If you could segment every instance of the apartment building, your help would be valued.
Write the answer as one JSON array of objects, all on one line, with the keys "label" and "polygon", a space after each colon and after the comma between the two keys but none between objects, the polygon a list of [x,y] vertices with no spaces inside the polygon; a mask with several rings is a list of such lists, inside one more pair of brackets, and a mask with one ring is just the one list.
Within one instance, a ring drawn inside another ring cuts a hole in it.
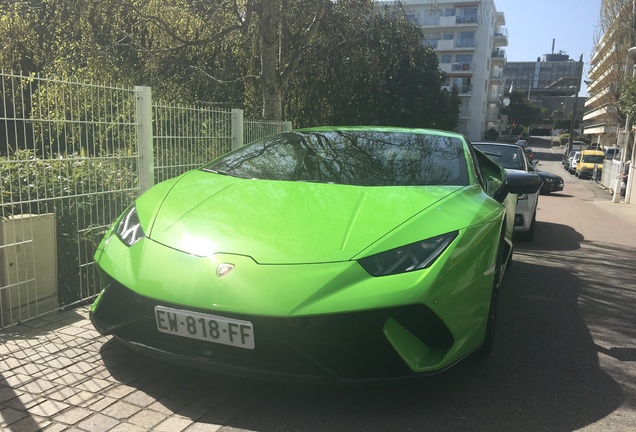
[{"label": "apartment building", "polygon": [[586,102],[584,118],[585,126],[584,133],[594,137],[594,142],[598,142],[604,147],[613,147],[617,142],[617,133],[621,126],[621,119],[617,111],[617,102],[619,91],[620,76],[624,74],[623,68],[617,60],[617,48],[611,35],[605,34],[595,46],[588,73],[588,91],[589,97]]},{"label": "apartment building", "polygon": [[505,126],[505,120],[499,115],[505,88],[504,67],[507,61],[504,47],[508,45],[508,36],[503,12],[498,12],[492,0],[466,1],[440,0],[407,0],[400,2],[379,2],[382,4],[400,6],[409,20],[423,27],[426,36],[423,43],[431,45],[439,56],[440,69],[447,73],[445,86],[450,90],[453,85],[457,87],[462,103],[457,131],[473,140],[483,139],[485,131],[492,128],[500,132]]}]

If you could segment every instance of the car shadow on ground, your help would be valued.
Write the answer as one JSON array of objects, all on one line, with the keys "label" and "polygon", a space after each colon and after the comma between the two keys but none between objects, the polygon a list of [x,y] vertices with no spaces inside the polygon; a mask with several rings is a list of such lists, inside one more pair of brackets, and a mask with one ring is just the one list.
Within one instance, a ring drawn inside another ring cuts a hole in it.
[{"label": "car shadow on ground", "polygon": [[[513,264],[502,291],[496,343],[493,353],[487,360],[469,360],[444,373],[421,381],[349,388],[303,388],[262,384],[251,385],[245,393],[250,394],[246,409],[231,422],[232,427],[250,430],[330,430],[353,431],[414,430],[567,431],[574,430],[601,419],[621,404],[623,394],[615,381],[600,369],[596,347],[578,309],[580,280],[566,269],[537,265],[518,261]],[[553,278],[563,283],[558,286],[550,283]]]},{"label": "car shadow on ground", "polygon": [[[596,304],[587,298],[602,280],[582,279],[576,269],[603,265],[595,255],[600,253],[600,249],[591,248],[575,230],[561,225],[541,223],[536,241],[517,247],[514,261],[506,276],[501,294],[495,346],[490,356],[485,360],[468,359],[444,373],[420,380],[395,383],[351,386],[313,386],[260,382],[217,376],[155,361],[129,351],[114,341],[107,342],[102,349],[102,359],[114,378],[141,390],[159,402],[167,410],[203,423],[224,424],[230,430],[279,431],[299,430],[308,431],[462,430],[517,431],[571,431],[598,421],[620,406],[624,398],[621,388],[599,365],[599,348],[591,336],[586,320],[602,319],[603,314],[595,314]],[[618,327],[631,305],[620,306],[620,293],[606,291],[602,300],[616,305],[614,320]],[[629,347],[607,347],[602,349],[617,354],[631,355]],[[201,417],[202,407],[219,406],[212,415]],[[574,253],[546,256],[555,246]]]},{"label": "car shadow on ground", "polygon": [[581,234],[571,227],[566,225],[540,221],[536,221],[535,234],[532,241],[522,241],[516,235],[514,241],[515,249],[540,250],[544,250],[547,258],[550,256],[551,252],[559,252],[576,250],[580,248],[584,238]]}]

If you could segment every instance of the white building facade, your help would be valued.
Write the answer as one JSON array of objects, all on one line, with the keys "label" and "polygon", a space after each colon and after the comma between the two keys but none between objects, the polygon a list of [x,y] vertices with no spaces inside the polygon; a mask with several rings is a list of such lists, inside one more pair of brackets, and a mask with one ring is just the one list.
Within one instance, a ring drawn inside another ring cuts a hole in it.
[{"label": "white building facade", "polygon": [[[505,121],[500,114],[506,84],[503,70],[506,63],[506,56],[503,47],[508,46],[508,35],[505,26],[505,17],[502,12],[498,12],[492,0],[470,1],[436,0],[407,0],[401,2],[404,12],[409,20],[423,27],[425,34],[424,44],[430,44],[438,54],[440,69],[447,73],[445,86],[450,90],[453,85],[457,87],[462,103],[457,131],[464,134],[471,140],[481,140],[490,128],[500,132],[505,126]],[[386,4],[395,4],[395,2],[380,2]]]},{"label": "white building facade", "polygon": [[585,104],[585,113],[583,119],[585,123],[584,133],[594,137],[594,142],[608,148],[617,145],[617,134],[621,126],[616,111],[616,90],[611,87],[617,82],[619,74],[624,74],[616,60],[616,47],[609,35],[605,35],[596,45],[592,56],[588,73],[588,91],[589,97]]}]

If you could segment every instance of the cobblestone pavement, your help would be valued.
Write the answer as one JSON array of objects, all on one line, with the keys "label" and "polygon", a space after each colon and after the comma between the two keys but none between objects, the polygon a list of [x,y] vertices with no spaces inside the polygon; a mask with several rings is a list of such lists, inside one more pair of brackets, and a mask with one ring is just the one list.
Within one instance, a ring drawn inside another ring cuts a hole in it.
[{"label": "cobblestone pavement", "polygon": [[129,432],[150,430],[163,431],[216,431],[237,413],[232,402],[232,385],[220,378],[154,361],[128,350],[117,342],[96,332],[88,318],[88,305],[77,309],[53,313],[0,331],[0,430],[13,432],[28,431],[125,431]]}]

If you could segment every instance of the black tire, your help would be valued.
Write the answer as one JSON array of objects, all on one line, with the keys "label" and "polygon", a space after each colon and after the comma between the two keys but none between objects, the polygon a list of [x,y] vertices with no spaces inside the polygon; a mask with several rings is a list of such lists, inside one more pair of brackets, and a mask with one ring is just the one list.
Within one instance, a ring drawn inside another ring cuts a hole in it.
[{"label": "black tire", "polygon": [[499,243],[496,261],[495,273],[494,278],[486,329],[483,343],[476,353],[477,358],[485,358],[491,353],[494,343],[498,301],[499,291],[504,272],[505,248],[504,246],[505,242],[504,233],[502,232]]},{"label": "black tire", "polygon": [[519,238],[524,241],[528,241],[528,242],[533,240],[535,231],[536,223],[536,209],[533,215],[532,220],[529,228],[528,231],[520,233]]},{"label": "black tire", "polygon": [[514,250],[514,244],[511,248],[509,255],[508,260],[506,264],[506,270],[510,268],[512,264],[513,260]]}]

